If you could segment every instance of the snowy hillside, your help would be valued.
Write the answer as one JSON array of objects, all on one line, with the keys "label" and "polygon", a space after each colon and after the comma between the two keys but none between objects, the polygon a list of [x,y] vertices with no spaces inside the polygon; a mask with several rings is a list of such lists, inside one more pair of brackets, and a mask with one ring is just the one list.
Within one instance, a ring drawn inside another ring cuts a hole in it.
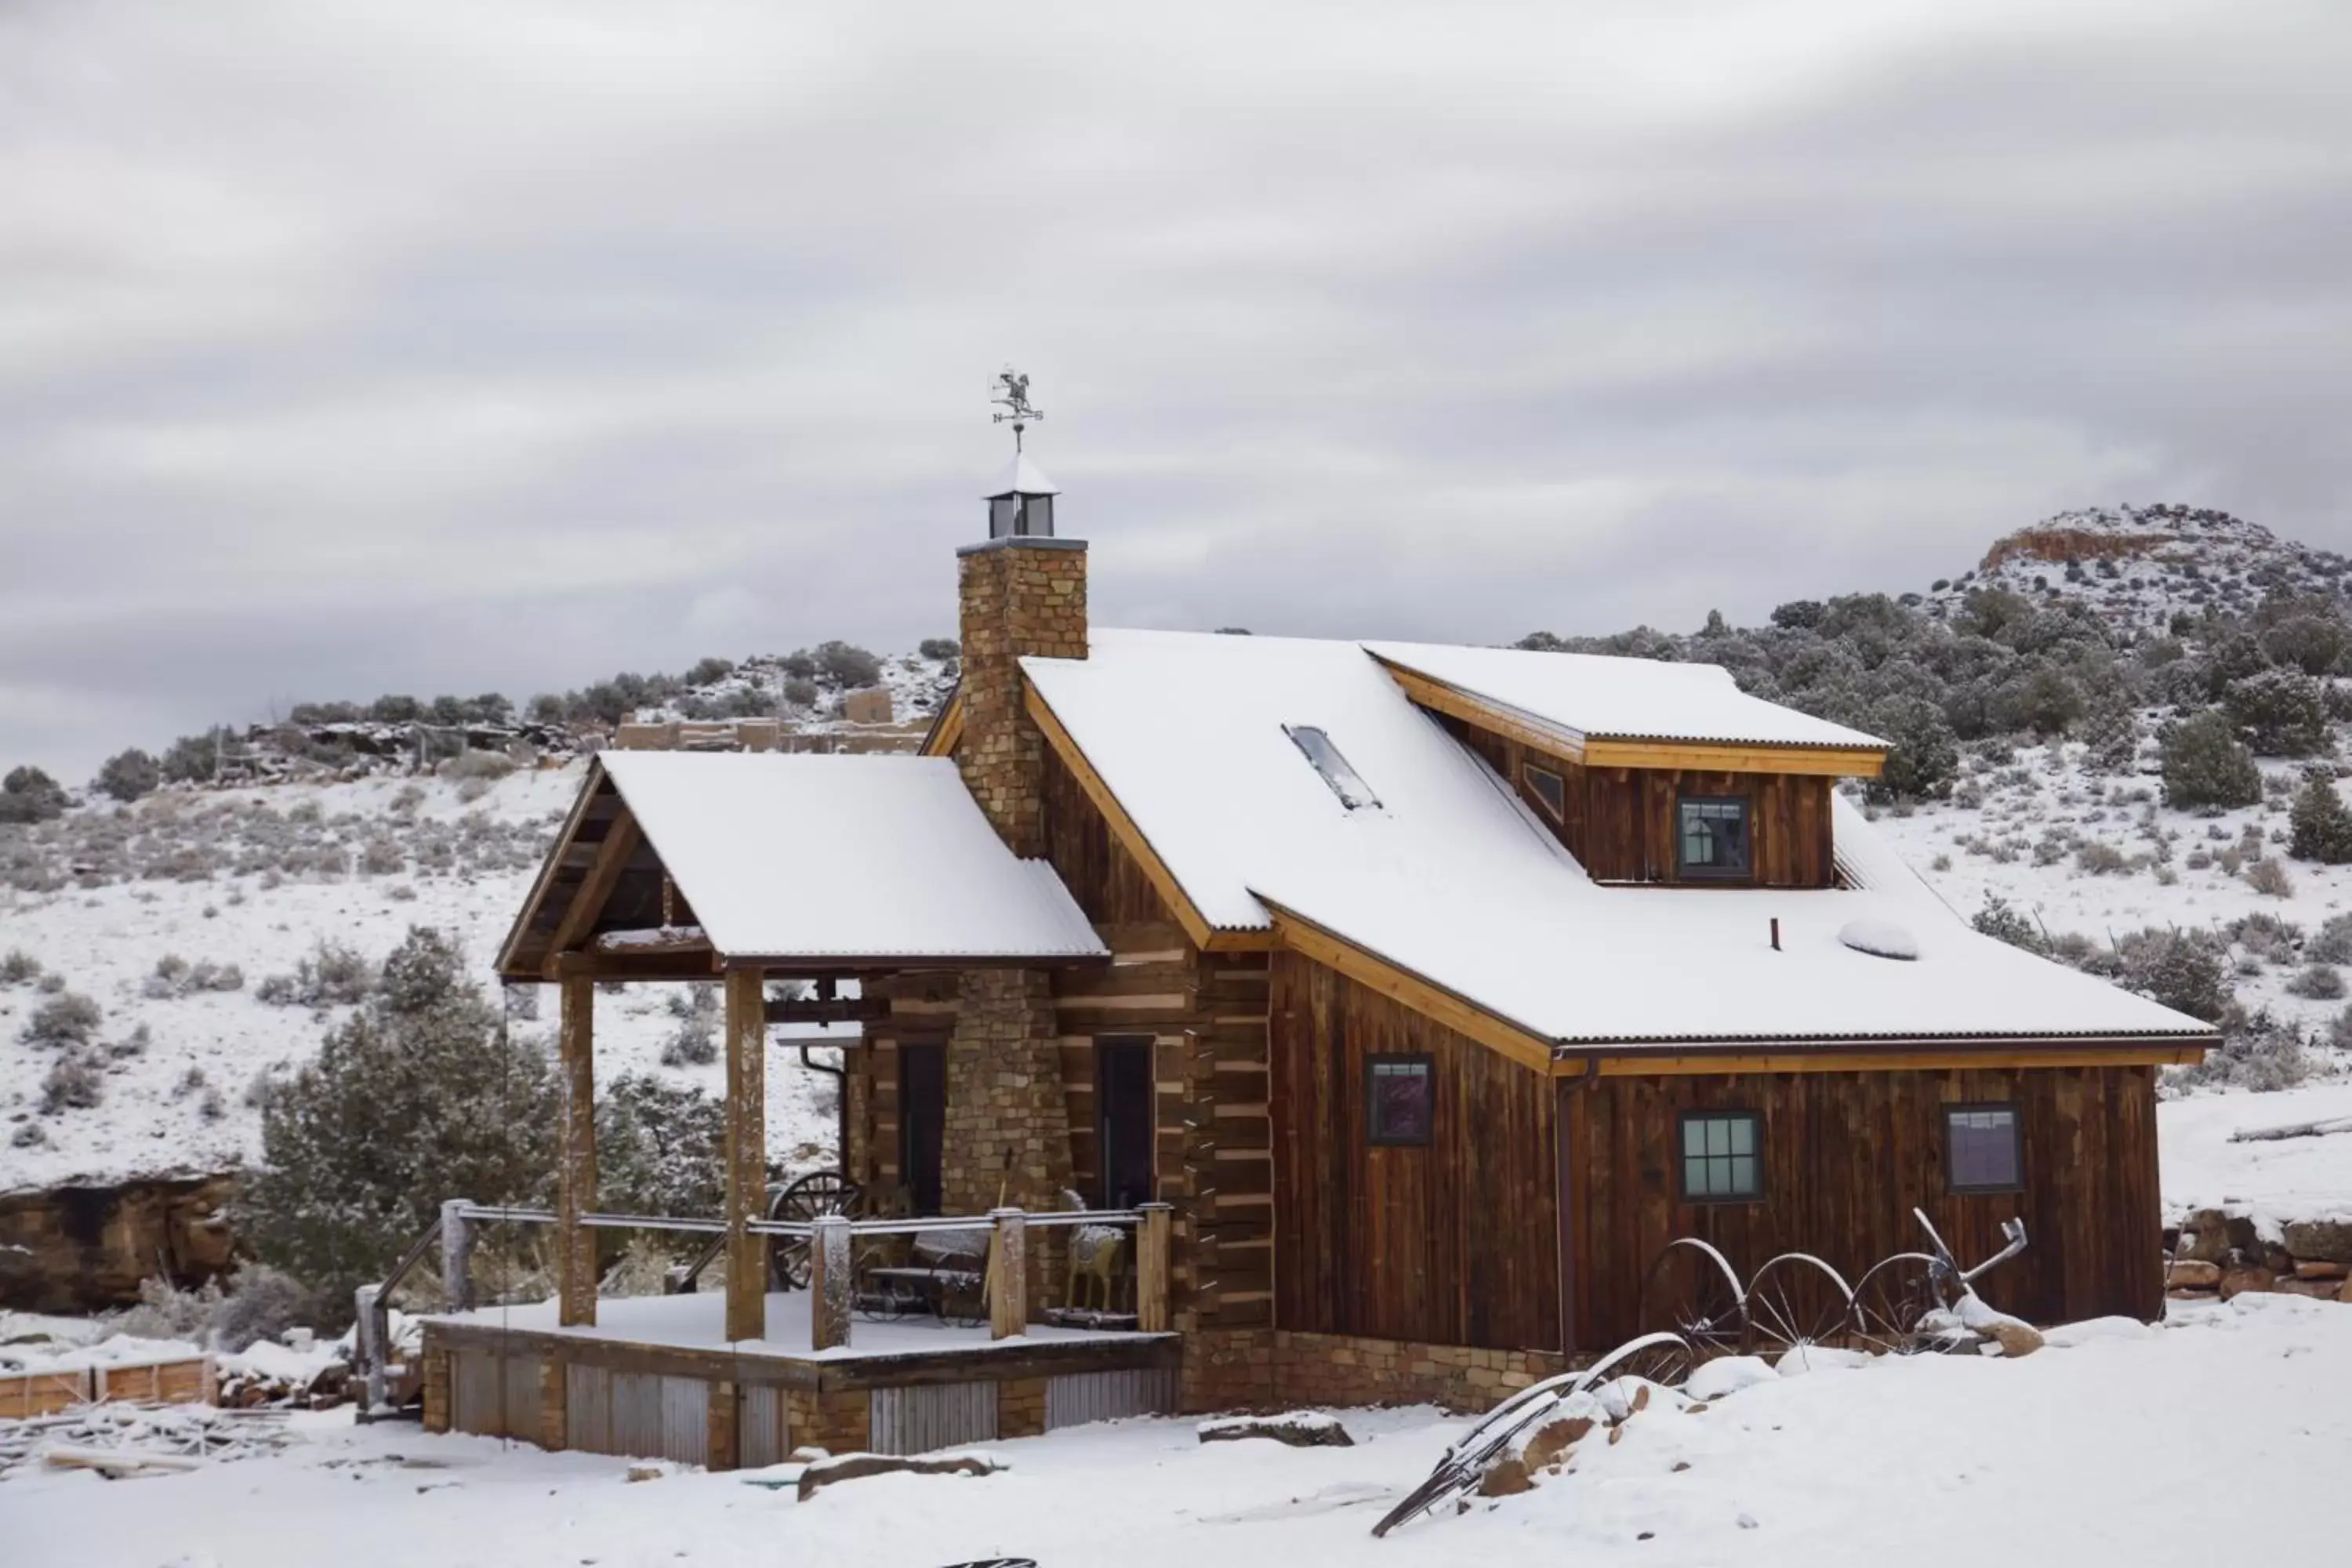
[{"label": "snowy hillside", "polygon": [[2352,562],[2332,552],[2314,551],[2277,539],[2269,530],[2225,512],[2176,505],[2126,506],[2066,511],[1998,540],[1977,568],[1937,584],[1926,595],[1924,609],[1937,619],[1949,619],[1973,589],[1999,588],[2030,596],[2078,598],[2122,631],[2163,635],[2178,615],[2200,616],[2208,609],[2251,614],[2266,595],[2280,593],[2336,596],[2346,586]]}]

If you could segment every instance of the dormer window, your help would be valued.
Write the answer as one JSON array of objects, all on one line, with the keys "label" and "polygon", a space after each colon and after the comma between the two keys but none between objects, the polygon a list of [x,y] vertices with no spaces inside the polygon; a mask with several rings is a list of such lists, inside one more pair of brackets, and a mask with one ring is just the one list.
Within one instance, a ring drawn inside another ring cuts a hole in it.
[{"label": "dormer window", "polygon": [[1752,863],[1749,801],[1746,797],[1683,795],[1677,801],[1677,867],[1680,877],[1696,879],[1747,879],[1751,876]]},{"label": "dormer window", "polygon": [[1321,728],[1285,725],[1284,730],[1348,811],[1351,812],[1365,807],[1379,808],[1381,803]]}]

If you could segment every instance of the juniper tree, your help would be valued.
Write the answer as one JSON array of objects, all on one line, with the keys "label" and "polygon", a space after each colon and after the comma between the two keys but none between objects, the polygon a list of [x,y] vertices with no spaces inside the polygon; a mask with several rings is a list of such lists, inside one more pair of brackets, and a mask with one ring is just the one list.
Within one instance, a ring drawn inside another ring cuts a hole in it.
[{"label": "juniper tree", "polygon": [[2208,710],[2170,726],[2160,741],[2165,804],[2179,808],[2241,806],[2257,804],[2262,799],[2263,778],[2251,752],[2237,741],[2229,717],[2217,710]]},{"label": "juniper tree", "polygon": [[349,1313],[352,1287],[381,1275],[435,1218],[443,1199],[461,1196],[486,1203],[544,1203],[553,1184],[554,1089],[539,1047],[503,1033],[498,1010],[467,978],[457,944],[432,928],[414,928],[383,963],[380,980],[357,1012],[327,1037],[316,1059],[265,1096],[262,1118],[263,1164],[240,1188],[240,1230],[261,1258],[317,1288],[338,1316]]},{"label": "juniper tree", "polygon": [[2307,780],[2295,800],[2290,815],[2291,833],[2289,854],[2294,858],[2333,865],[2352,861],[2352,811],[2343,801],[2331,776],[2324,772],[2315,772]]}]

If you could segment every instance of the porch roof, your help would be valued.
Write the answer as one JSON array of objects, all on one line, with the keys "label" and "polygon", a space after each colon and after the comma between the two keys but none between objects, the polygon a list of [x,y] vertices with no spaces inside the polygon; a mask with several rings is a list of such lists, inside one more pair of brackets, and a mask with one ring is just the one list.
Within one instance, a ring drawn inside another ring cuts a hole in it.
[{"label": "porch roof", "polygon": [[707,952],[709,968],[749,963],[826,968],[858,961],[996,963],[1108,959],[1108,951],[1047,863],[1013,857],[965,789],[953,761],[896,755],[605,752],[592,768],[581,798],[499,959],[509,978],[542,971],[568,950],[623,958]]}]

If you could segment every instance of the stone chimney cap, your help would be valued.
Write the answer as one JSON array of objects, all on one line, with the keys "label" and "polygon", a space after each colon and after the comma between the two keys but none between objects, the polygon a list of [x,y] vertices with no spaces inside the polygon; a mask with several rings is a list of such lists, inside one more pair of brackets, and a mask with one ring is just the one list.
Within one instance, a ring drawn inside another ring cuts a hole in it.
[{"label": "stone chimney cap", "polygon": [[1057,495],[1060,491],[1041,468],[1024,454],[1019,454],[1004,469],[995,486],[982,499],[995,500],[1013,495]]}]

